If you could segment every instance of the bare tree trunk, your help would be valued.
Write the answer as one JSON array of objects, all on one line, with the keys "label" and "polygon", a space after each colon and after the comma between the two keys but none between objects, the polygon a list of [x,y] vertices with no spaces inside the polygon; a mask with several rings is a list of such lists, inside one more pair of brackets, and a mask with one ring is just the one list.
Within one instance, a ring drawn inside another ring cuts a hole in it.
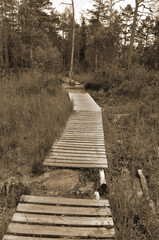
[{"label": "bare tree trunk", "polygon": [[9,65],[8,52],[8,46],[7,37],[5,33],[4,45],[5,49],[5,70],[8,71],[9,69]]},{"label": "bare tree trunk", "polygon": [[133,48],[134,41],[136,28],[137,18],[138,11],[139,5],[139,0],[135,0],[136,3],[134,15],[132,27],[131,37],[130,40],[130,44],[128,58],[128,69],[130,68],[132,60]]},{"label": "bare tree trunk", "polygon": [[31,31],[31,35],[30,38],[31,36],[30,49],[30,63],[31,69],[32,67],[33,63],[32,65],[33,61],[33,43],[32,30]]},{"label": "bare tree trunk", "polygon": [[71,83],[72,74],[73,70],[73,65],[74,53],[74,49],[75,35],[75,15],[74,4],[74,0],[72,0],[72,5],[73,15],[72,19],[73,17],[73,22],[72,37],[72,43],[71,58],[70,70],[69,75],[69,83]]},{"label": "bare tree trunk", "polygon": [[95,72],[97,72],[98,66],[98,59],[97,48],[96,46],[95,55]]}]

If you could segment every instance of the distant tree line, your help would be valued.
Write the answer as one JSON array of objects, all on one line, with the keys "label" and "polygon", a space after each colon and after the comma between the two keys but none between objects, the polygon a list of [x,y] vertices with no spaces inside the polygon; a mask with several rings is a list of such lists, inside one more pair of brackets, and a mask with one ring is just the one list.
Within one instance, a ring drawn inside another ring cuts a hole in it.
[{"label": "distant tree line", "polygon": [[[150,68],[159,69],[159,17],[157,14],[157,0],[155,5],[153,4],[155,1],[134,0],[135,8],[129,5],[119,11],[115,8],[116,4],[116,0],[93,0],[93,6],[92,10],[87,10],[87,13],[81,17],[81,24],[75,22],[75,39],[74,62],[74,71],[76,72],[103,69],[106,64],[111,63],[118,63],[122,67],[130,67],[131,64],[138,63]],[[68,71],[70,66],[72,39],[72,12],[67,6],[63,14],[59,13],[54,9],[50,0],[0,0],[0,68],[6,71],[10,69],[41,68],[46,71],[52,70],[56,72],[65,70]]]}]

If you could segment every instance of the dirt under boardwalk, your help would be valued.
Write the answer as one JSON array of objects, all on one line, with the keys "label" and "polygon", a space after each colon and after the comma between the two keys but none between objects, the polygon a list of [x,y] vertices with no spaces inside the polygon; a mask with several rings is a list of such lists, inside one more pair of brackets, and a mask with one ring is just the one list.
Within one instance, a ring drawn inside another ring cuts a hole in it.
[{"label": "dirt under boardwalk", "polygon": [[52,148],[49,156],[45,159],[44,166],[50,166],[78,168],[101,168],[103,169],[108,167],[107,162],[105,151],[104,135],[103,130],[102,115],[100,107],[98,106],[88,93],[69,93],[70,97],[74,104],[74,113],[70,117],[68,121],[64,132],[58,141],[54,144]]}]

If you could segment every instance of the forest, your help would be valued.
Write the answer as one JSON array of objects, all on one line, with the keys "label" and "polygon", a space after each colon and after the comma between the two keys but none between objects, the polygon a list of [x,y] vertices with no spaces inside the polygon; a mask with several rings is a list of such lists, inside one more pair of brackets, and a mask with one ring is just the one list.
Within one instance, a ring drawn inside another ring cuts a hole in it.
[{"label": "forest", "polygon": [[[88,9],[83,12],[79,21],[77,21],[72,7],[75,0],[67,4],[63,13],[58,12],[52,0],[0,0],[0,167],[0,217],[0,238],[1,240],[11,220],[13,213],[21,195],[44,190],[34,183],[34,179],[43,176],[44,172],[43,162],[51,147],[61,134],[72,111],[73,105],[62,86],[63,81],[71,74],[72,79],[81,83],[102,109],[103,123],[106,150],[109,166],[107,177],[110,204],[114,222],[117,240],[159,240],[159,172],[159,40],[159,0],[134,0],[125,7],[118,7],[123,0],[92,0],[93,5],[92,9]],[[139,169],[143,171],[147,184],[147,190],[141,195],[141,186],[136,185]],[[95,171],[87,171],[89,180],[94,178]]]},{"label": "forest", "polygon": [[[121,67],[130,67],[131,64],[139,64],[151,69],[159,69],[158,47],[159,29],[158,11],[157,7],[158,1],[146,1],[140,0],[136,1],[136,7],[135,12],[131,5],[127,5],[126,7],[119,10],[115,8],[116,0],[103,1],[95,0],[92,10],[88,10],[81,18],[80,23],[75,22],[75,42],[74,65],[74,72],[77,73],[84,71],[92,71],[103,70],[108,63],[117,64]],[[6,71],[31,68],[42,68],[46,70],[52,69],[56,72],[64,71],[68,71],[70,63],[72,34],[72,11],[70,7],[66,6],[64,13],[58,13],[52,4],[49,0],[42,1],[29,0],[25,1],[13,0],[2,0],[0,4],[0,68]]]}]

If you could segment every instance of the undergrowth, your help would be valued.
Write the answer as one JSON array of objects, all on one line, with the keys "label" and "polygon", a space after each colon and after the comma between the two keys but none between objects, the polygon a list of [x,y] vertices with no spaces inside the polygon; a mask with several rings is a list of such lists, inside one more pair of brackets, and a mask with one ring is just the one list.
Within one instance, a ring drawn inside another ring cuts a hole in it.
[{"label": "undergrowth", "polygon": [[1,165],[0,174],[0,180],[4,180],[10,176],[21,176],[28,173],[42,173],[42,167],[41,163],[44,159],[45,155],[64,127],[67,119],[72,109],[72,105],[67,94],[63,92],[55,76],[36,72],[30,72],[28,73],[23,73],[18,77],[15,75],[11,76],[0,81],[0,134],[0,161]]},{"label": "undergrowth", "polygon": [[[143,239],[156,240],[159,236],[157,216],[157,203],[159,195],[159,185],[158,162],[159,158],[158,154],[159,138],[159,118],[154,118],[152,109],[148,105],[136,101],[136,103],[128,104],[124,106],[125,110],[124,114],[118,115],[121,109],[123,110],[122,103],[116,103],[116,105],[111,108],[107,105],[104,109],[104,126],[107,155],[109,163],[110,184],[110,202],[111,204],[116,227],[117,239],[130,239],[134,240]],[[136,188],[134,190],[134,184],[138,169],[142,169],[147,180],[149,189],[149,195],[156,207],[156,213],[152,215],[148,202],[144,197],[134,201],[135,194],[129,198],[129,192],[134,192],[138,193]],[[130,173],[130,177],[126,178],[124,173],[125,169]],[[156,107],[155,113],[159,114]],[[127,186],[126,190],[124,187],[125,183]],[[129,185],[129,179],[131,179],[131,183]]]},{"label": "undergrowth", "polygon": [[[0,188],[0,239],[2,238],[10,221],[15,208],[21,194],[27,194],[25,187],[27,184],[26,180],[28,175],[41,174],[44,170],[42,164],[47,153],[53,143],[57,138],[63,129],[72,109],[72,105],[67,94],[62,89],[54,75],[35,72],[25,72],[14,75],[13,74],[0,80],[0,163],[0,181],[2,185]],[[8,186],[8,179],[11,179],[11,184]]]},{"label": "undergrowth", "polygon": [[[159,73],[154,71],[149,71],[140,66],[133,66],[129,71],[114,65],[109,65],[106,69],[102,70],[95,74],[85,74],[85,87],[89,86],[89,92],[101,107],[103,107],[103,120],[106,146],[109,168],[109,174],[108,181],[110,193],[109,195],[112,213],[115,223],[117,239],[120,240],[155,240],[159,239],[159,221],[157,216],[159,197],[159,175],[158,171],[159,167],[159,83]],[[138,169],[142,169],[147,181],[149,190],[149,197],[154,202],[155,208],[155,213],[151,210],[147,196],[137,197],[140,192],[141,186],[136,186],[137,172]],[[99,90],[97,86],[99,83],[103,85]]]}]

